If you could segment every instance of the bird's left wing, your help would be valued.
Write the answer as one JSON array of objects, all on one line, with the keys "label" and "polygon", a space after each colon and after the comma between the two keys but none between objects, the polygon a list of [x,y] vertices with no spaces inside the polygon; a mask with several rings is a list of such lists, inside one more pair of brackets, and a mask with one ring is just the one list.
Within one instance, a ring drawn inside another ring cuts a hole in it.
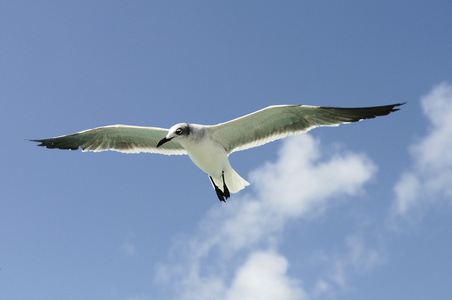
[{"label": "bird's left wing", "polygon": [[262,145],[266,143],[292,135],[303,133],[320,126],[337,126],[342,123],[348,123],[373,118],[391,113],[399,109],[395,107],[402,105],[404,103],[383,106],[354,108],[349,108],[327,107],[303,105],[285,105],[271,106],[230,121],[208,127],[211,137],[223,146],[228,153],[246,149]]},{"label": "bird's left wing", "polygon": [[33,140],[31,141],[42,143],[37,146],[43,146],[49,148],[66,149],[75,150],[81,147],[83,151],[92,151],[96,152],[110,150],[126,153],[141,153],[139,152],[156,153],[170,155],[176,155],[187,154],[184,148],[177,141],[171,141],[157,148],[158,142],[167,135],[168,130],[161,128],[120,125],[114,125],[110,126],[104,126],[54,138]]}]

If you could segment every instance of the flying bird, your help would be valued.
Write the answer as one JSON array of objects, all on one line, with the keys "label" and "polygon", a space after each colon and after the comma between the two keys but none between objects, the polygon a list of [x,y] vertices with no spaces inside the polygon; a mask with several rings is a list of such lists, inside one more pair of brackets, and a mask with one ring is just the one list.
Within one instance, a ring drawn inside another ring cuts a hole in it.
[{"label": "flying bird", "polygon": [[32,140],[42,146],[50,148],[90,151],[97,152],[111,150],[126,153],[156,153],[168,155],[180,155],[187,154],[193,162],[197,166],[208,175],[219,200],[224,202],[229,198],[231,193],[236,193],[249,185],[230,165],[228,157],[233,152],[256,147],[289,136],[304,133],[316,127],[327,126],[333,126],[382,116],[398,110],[402,103],[382,106],[354,108],[345,108],[302,105],[279,105],[271,106],[227,122],[214,125],[203,125],[184,123],[177,124],[168,129],[153,127],[146,127],[122,125],[114,125],[95,128],[53,138]]}]

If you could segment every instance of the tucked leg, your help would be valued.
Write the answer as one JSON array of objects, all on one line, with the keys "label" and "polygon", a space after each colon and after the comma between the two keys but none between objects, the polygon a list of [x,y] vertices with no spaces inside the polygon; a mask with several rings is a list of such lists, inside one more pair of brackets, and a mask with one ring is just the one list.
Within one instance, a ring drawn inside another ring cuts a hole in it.
[{"label": "tucked leg", "polygon": [[[219,200],[223,202],[226,202],[225,198],[225,194],[220,190],[213,180],[211,176],[209,176],[210,179],[214,187],[216,193]],[[229,196],[229,192],[228,190],[228,194]]]},{"label": "tucked leg", "polygon": [[230,193],[228,188],[225,182],[224,174],[224,170],[222,173],[223,187],[223,193],[226,199],[230,197]]}]

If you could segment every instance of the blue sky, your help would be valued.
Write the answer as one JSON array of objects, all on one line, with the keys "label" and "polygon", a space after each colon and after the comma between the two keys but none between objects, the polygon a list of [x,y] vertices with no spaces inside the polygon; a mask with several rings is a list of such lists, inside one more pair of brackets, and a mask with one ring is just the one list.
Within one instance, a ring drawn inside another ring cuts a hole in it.
[{"label": "blue sky", "polygon": [[[452,4],[446,1],[380,1],[376,2],[298,1],[219,1],[4,1],[0,3],[0,120],[2,128],[0,182],[0,299],[119,299],[123,300],[178,299],[448,299],[452,293],[450,281],[452,274],[452,151],[452,39]],[[400,111],[389,116],[335,128],[318,128],[306,134],[231,155],[231,165],[252,184],[225,203],[219,203],[208,179],[186,156],[136,155],[112,152],[94,153],[40,149],[26,139],[47,138],[105,125],[120,124],[167,127],[179,122],[217,124],[274,104],[305,104],[352,107],[389,104],[408,101]]]}]

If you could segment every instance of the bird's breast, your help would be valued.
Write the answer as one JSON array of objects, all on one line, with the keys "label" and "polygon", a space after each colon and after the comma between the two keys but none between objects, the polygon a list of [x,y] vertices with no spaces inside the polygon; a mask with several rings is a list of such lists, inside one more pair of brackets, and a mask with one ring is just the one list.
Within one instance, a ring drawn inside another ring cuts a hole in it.
[{"label": "bird's breast", "polygon": [[202,170],[209,175],[213,177],[219,177],[224,169],[225,164],[228,160],[226,151],[222,146],[209,139],[203,141],[195,143],[191,143],[184,146],[187,151],[188,155],[195,165],[196,165]]}]

